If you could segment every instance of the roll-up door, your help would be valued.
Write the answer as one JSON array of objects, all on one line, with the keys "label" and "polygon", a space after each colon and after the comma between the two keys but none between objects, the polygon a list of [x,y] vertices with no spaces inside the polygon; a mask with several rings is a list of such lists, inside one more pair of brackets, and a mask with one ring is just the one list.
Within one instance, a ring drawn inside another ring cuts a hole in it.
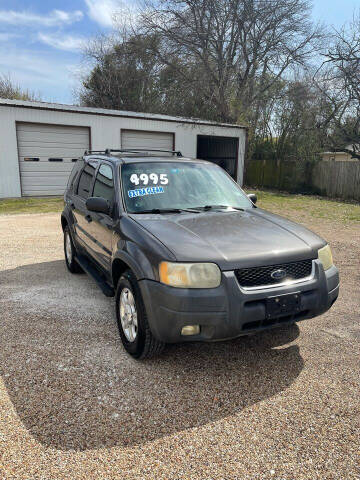
[{"label": "roll-up door", "polygon": [[82,127],[38,124],[32,123],[17,123],[17,136],[22,195],[29,196],[63,195],[74,161],[90,147],[90,132],[88,127]]},{"label": "roll-up door", "polygon": [[164,132],[147,131],[135,130],[121,130],[121,148],[126,149],[130,149],[134,148],[145,149],[168,150],[172,151],[174,148],[174,133]]}]

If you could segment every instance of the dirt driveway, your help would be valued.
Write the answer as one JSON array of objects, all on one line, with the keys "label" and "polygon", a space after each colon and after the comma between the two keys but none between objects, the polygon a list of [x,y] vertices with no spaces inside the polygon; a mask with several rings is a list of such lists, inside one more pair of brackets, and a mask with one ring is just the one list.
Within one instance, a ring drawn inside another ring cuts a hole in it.
[{"label": "dirt driveway", "polygon": [[295,212],[293,216],[324,236],[332,244],[335,262],[340,268],[342,284],[339,300],[328,314],[292,327],[224,343],[169,346],[160,358],[142,363],[130,359],[124,352],[119,341],[113,310],[113,300],[106,298],[86,275],[69,275],[63,262],[62,239],[58,214],[2,216],[0,223],[0,479],[207,479],[351,480],[360,478],[360,399],[359,378],[360,356],[360,226],[354,223],[328,222],[311,217],[304,212]]}]

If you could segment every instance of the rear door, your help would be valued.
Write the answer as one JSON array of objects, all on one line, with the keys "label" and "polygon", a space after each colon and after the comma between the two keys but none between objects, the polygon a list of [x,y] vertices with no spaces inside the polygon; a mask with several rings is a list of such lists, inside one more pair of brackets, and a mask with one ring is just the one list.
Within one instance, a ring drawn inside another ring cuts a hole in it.
[{"label": "rear door", "polygon": [[74,228],[78,243],[85,250],[87,254],[93,257],[95,256],[95,251],[90,231],[92,219],[90,212],[86,209],[86,200],[91,196],[94,180],[95,172],[98,165],[98,160],[91,160],[86,162],[84,167],[79,176],[79,179],[73,199],[72,207],[75,220]]},{"label": "rear door", "polygon": [[96,260],[105,271],[108,272],[111,264],[113,231],[114,229],[114,202],[115,198],[114,183],[114,172],[113,167],[110,163],[102,162],[99,167],[96,173],[92,196],[105,198],[109,202],[110,208],[109,215],[97,212],[89,212],[92,220],[88,227],[88,229],[94,243],[93,247],[96,256]]}]

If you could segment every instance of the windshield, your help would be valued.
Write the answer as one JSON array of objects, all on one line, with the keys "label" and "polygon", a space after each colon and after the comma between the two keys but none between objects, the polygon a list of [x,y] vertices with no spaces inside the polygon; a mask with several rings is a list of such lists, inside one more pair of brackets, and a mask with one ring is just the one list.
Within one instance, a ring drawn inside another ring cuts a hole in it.
[{"label": "windshield", "polygon": [[152,162],[123,164],[121,173],[125,204],[129,213],[141,213],[142,211],[199,208],[208,208],[214,206],[242,208],[251,208],[252,204],[248,198],[242,191],[220,167],[211,164],[175,162]]}]

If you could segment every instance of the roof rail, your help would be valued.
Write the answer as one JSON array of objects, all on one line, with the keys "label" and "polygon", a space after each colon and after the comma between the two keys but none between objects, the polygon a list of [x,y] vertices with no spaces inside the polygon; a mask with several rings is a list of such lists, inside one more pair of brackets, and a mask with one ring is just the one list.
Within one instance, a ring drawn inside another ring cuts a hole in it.
[{"label": "roof rail", "polygon": [[151,149],[136,148],[132,149],[105,149],[104,151],[86,150],[83,155],[100,154],[105,155],[109,155],[112,153],[142,153],[149,152],[168,153],[181,157],[183,156],[181,152],[182,151],[169,150],[155,149]]}]

